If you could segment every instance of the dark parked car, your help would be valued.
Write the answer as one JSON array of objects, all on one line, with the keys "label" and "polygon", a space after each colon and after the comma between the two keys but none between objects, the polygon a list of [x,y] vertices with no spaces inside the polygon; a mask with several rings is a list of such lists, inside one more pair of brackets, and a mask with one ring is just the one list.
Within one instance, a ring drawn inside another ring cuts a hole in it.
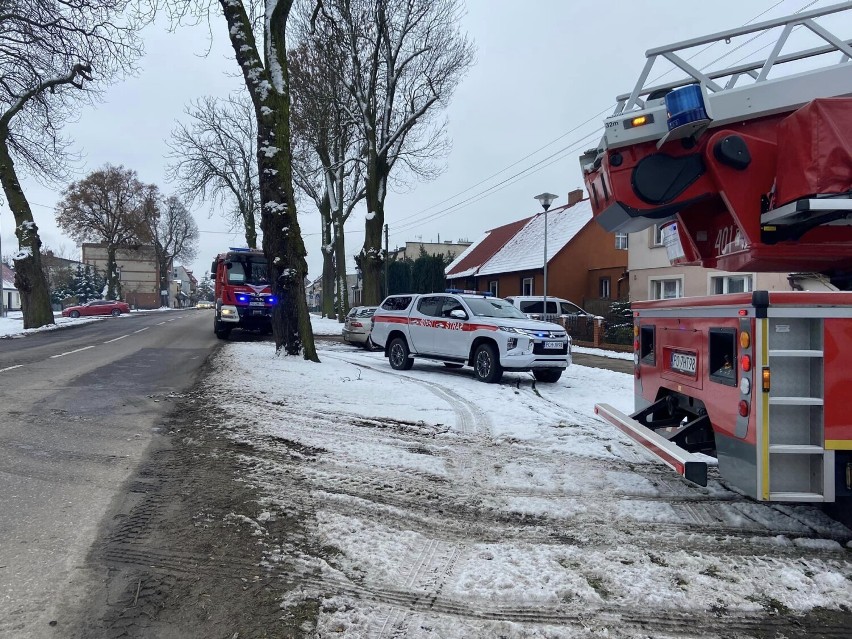
[{"label": "dark parked car", "polygon": [[62,312],[62,317],[68,317],[75,318],[83,316],[95,316],[108,315],[117,316],[123,313],[130,313],[129,305],[125,302],[112,300],[93,300],[81,305],[66,307]]},{"label": "dark parked car", "polygon": [[370,333],[372,329],[372,318],[377,308],[376,306],[357,306],[352,308],[346,317],[342,333],[343,339],[348,343],[364,346],[366,348],[372,348],[372,343],[370,339]]}]

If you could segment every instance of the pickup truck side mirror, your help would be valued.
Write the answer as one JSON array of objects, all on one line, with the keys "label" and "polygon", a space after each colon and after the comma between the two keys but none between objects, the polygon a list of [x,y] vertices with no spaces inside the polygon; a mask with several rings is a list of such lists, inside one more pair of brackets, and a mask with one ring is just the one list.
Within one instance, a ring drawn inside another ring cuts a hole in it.
[{"label": "pickup truck side mirror", "polygon": [[466,312],[459,309],[450,311],[450,317],[456,319],[463,320],[467,320],[468,316]]}]

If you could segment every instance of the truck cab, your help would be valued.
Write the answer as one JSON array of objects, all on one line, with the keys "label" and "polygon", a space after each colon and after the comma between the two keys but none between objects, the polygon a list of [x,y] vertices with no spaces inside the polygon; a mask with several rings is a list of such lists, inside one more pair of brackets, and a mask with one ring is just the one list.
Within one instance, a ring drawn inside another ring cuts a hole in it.
[{"label": "truck cab", "polygon": [[219,254],[211,265],[211,278],[214,282],[215,300],[214,323],[214,333],[221,339],[227,339],[234,328],[261,332],[267,334],[271,333],[271,316],[275,300],[268,277],[267,262],[262,250],[231,248],[228,252]]}]

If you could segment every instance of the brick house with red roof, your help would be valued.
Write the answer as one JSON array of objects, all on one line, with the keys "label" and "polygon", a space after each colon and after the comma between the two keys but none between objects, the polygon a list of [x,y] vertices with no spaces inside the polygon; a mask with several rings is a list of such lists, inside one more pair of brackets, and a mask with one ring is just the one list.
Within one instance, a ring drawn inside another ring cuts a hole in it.
[{"label": "brick house with red roof", "polygon": [[[582,189],[570,192],[567,204],[547,211],[548,296],[565,298],[583,306],[592,300],[620,299],[628,297],[627,258],[627,236],[607,232],[594,221],[588,199],[584,199]],[[446,268],[447,287],[490,291],[500,297],[516,295],[543,295],[545,214],[541,213],[489,230],[483,238],[473,244]]]}]

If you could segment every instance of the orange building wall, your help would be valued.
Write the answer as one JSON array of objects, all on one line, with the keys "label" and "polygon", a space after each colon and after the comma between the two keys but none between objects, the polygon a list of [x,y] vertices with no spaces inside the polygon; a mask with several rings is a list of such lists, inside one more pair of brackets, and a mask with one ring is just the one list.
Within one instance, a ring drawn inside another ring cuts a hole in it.
[{"label": "orange building wall", "polygon": [[[610,277],[611,298],[628,297],[628,278],[624,278],[619,292],[619,281],[627,269],[627,250],[615,248],[615,237],[596,223],[589,223],[548,263],[548,296],[564,298],[581,305],[587,299],[599,299],[599,281],[601,277]],[[489,290],[489,283],[496,279],[498,283],[498,295],[502,297],[522,294],[522,280],[531,276],[534,280],[533,295],[543,295],[543,267],[534,271],[521,271],[498,275],[482,276],[466,279],[465,288],[483,291]]]}]

